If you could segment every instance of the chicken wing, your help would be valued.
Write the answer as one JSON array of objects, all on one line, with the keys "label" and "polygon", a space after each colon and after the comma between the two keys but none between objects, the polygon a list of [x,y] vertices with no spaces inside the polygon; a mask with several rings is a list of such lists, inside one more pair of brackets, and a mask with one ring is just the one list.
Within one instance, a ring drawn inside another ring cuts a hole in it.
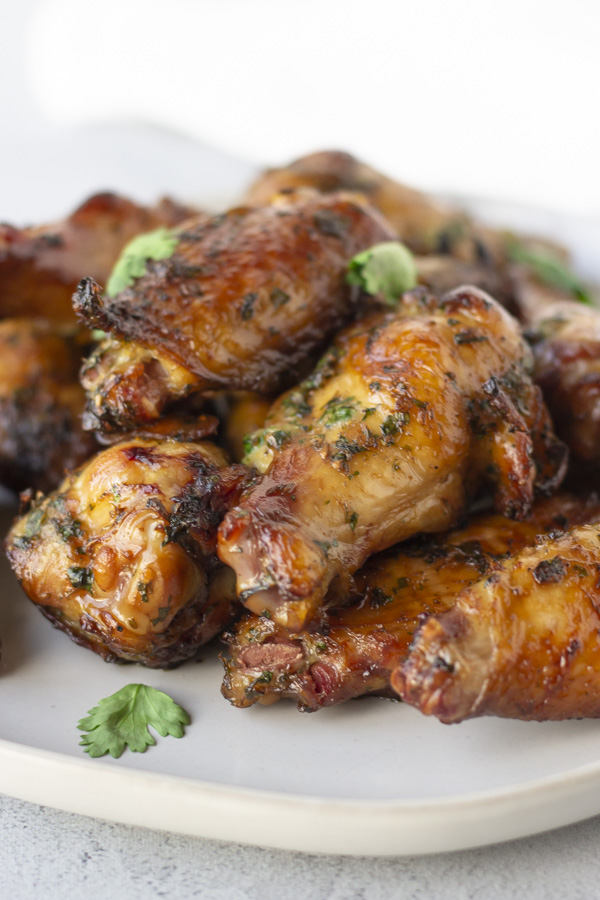
[{"label": "chicken wing", "polygon": [[541,721],[600,716],[600,586],[600,530],[598,525],[582,525],[557,538],[552,536],[504,563],[494,562],[486,576],[461,593],[451,611],[428,619],[418,632],[406,662],[392,674],[392,685],[404,701],[448,724],[483,715]]},{"label": "chicken wing", "polygon": [[[282,168],[268,170],[249,188],[245,196],[245,202],[251,205],[264,205],[278,192],[305,187],[314,188],[323,193],[346,190],[363,193],[372,205],[381,211],[410,249],[419,254],[449,253],[465,262],[493,266],[505,259],[505,247],[503,237],[475,223],[462,212],[446,208],[434,202],[424,194],[389,178],[347,153],[338,151],[321,151],[300,158]],[[451,287],[464,282],[454,282]]]},{"label": "chicken wing", "polygon": [[66,468],[73,468],[81,463],[98,448],[93,436],[83,431],[80,420],[86,398],[77,378],[82,351],[82,342],[75,327],[61,327],[42,320],[8,319],[0,322],[0,483],[16,491],[29,487],[42,490],[54,488],[62,479]]},{"label": "chicken wing", "polygon": [[535,360],[534,377],[541,386],[558,432],[576,458],[597,467],[600,462],[600,310],[577,302],[565,301],[540,306],[530,314],[530,328]]},{"label": "chicken wing", "polygon": [[537,502],[526,520],[519,522],[488,512],[474,516],[465,527],[444,535],[412,539],[370,559],[354,578],[354,584],[347,596],[331,598],[337,607],[329,611],[322,623],[292,635],[269,619],[247,614],[228,636],[228,653],[224,661],[226,671],[222,692],[236,707],[247,707],[257,702],[269,705],[282,697],[294,700],[302,711],[311,711],[367,694],[396,696],[390,686],[390,675],[406,658],[411,640],[420,623],[429,615],[442,613],[453,605],[458,594],[493,568],[496,560],[515,555],[528,546],[534,546],[539,534],[561,532],[575,525],[600,521],[600,499],[595,494],[586,499],[564,493]]},{"label": "chicken wing", "polygon": [[100,193],[87,200],[65,220],[55,224],[21,229],[0,223],[0,317],[27,316],[40,316],[59,322],[74,323],[72,295],[81,278],[88,274],[104,285],[122,248],[134,235],[162,226],[174,226],[192,214],[191,210],[165,199],[153,208],[145,208],[112,193]]},{"label": "chicken wing", "polygon": [[76,309],[87,323],[114,334],[84,368],[83,383],[89,393],[86,426],[106,430],[123,429],[159,416],[166,407],[179,399],[213,388],[266,392],[280,389],[327,339],[352,316],[351,294],[344,277],[348,261],[357,252],[392,236],[391,228],[359,198],[340,194],[324,197],[311,193],[281,198],[271,206],[262,209],[240,208],[208,221],[189,221],[175,235],[177,243],[170,258],[148,262],[146,274],[112,299],[102,297],[98,286],[89,279],[82,281],[75,299]]},{"label": "chicken wing", "polygon": [[297,631],[317,612],[333,579],[356,571],[370,555],[416,533],[442,531],[455,524],[485,481],[493,486],[497,510],[518,519],[529,513],[535,489],[552,489],[561,481],[566,465],[565,448],[555,439],[540,392],[527,375],[532,359],[515,320],[490,297],[473,288],[460,288],[439,300],[419,290],[405,296],[397,311],[375,314],[340,334],[312,377],[277,401],[267,421],[267,428],[252,437],[246,461],[267,474],[226,517],[220,530],[219,556],[236,571],[239,597],[252,612],[273,616],[275,623]]},{"label": "chicken wing", "polygon": [[168,667],[194,656],[199,647],[229,623],[237,608],[232,574],[216,558],[216,529],[227,508],[237,500],[250,475],[244,466],[227,466],[223,452],[210,444],[134,439],[103,450],[78,471],[68,476],[56,492],[36,500],[29,511],[16,522],[7,539],[8,558],[25,592],[55,626],[105,658],[139,662],[152,667]]}]

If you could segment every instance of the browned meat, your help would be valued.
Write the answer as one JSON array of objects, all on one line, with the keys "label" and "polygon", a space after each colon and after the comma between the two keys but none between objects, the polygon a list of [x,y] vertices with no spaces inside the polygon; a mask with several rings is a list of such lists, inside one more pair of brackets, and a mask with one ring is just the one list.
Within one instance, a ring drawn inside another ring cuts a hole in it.
[{"label": "browned meat", "polygon": [[74,327],[60,327],[42,320],[9,319],[0,322],[0,483],[16,491],[29,487],[46,491],[54,487],[63,479],[65,469],[77,466],[98,448],[93,436],[83,431],[80,420],[85,398],[77,379],[83,344]]},{"label": "browned meat", "polygon": [[223,452],[210,444],[134,439],[102,451],[75,473],[68,475],[57,491],[37,501],[14,525],[7,540],[7,551],[12,566],[26,593],[54,625],[107,660],[121,659],[155,667],[169,667],[195,655],[199,647],[229,624],[238,607],[232,574],[219,564],[216,554],[216,530],[227,508],[236,502],[250,475],[244,466],[227,466]]},{"label": "browned meat", "polygon": [[87,274],[104,285],[122,248],[134,236],[162,225],[174,226],[193,212],[166,199],[153,208],[145,208],[115,194],[101,193],[90,198],[61,223],[20,229],[0,223],[0,317],[39,316],[59,322],[73,323],[72,295],[81,278]]},{"label": "browned meat", "polygon": [[452,610],[428,619],[418,632],[406,662],[392,674],[392,685],[403,699],[426,714],[437,716],[442,722],[453,723],[477,716],[489,715],[538,721],[600,716],[600,590],[597,577],[600,567],[600,531],[598,525],[582,525],[557,538],[551,537],[523,551],[510,561],[493,563],[485,576],[460,594]]},{"label": "browned meat", "polygon": [[236,571],[239,597],[252,612],[270,615],[277,624],[298,631],[319,610],[332,580],[356,571],[370,555],[418,532],[444,531],[456,523],[486,481],[494,490],[497,510],[518,519],[528,515],[535,489],[553,490],[563,477],[566,463],[565,448],[555,439],[540,392],[528,376],[532,357],[515,320],[490,297],[473,288],[461,288],[438,300],[420,290],[405,295],[397,311],[376,314],[341,333],[312,376],[274,404],[265,430],[254,435],[246,461],[267,474],[228,515],[220,529],[219,556]]},{"label": "browned meat", "polygon": [[392,695],[390,675],[405,660],[413,636],[424,617],[450,609],[460,592],[492,570],[497,560],[520,552],[526,547],[534,547],[539,534],[562,532],[576,524],[594,522],[600,520],[600,501],[596,495],[584,499],[565,493],[537,502],[527,520],[517,522],[489,512],[474,516],[467,526],[442,536],[413,539],[370,559],[356,575],[353,588],[346,597],[337,597],[331,602],[352,602],[350,607],[332,609],[320,623],[293,635],[269,619],[247,614],[229,636],[223,693],[236,707],[247,707],[256,702],[270,704],[281,698],[293,699],[302,710],[311,711],[369,693]]},{"label": "browned meat", "polygon": [[262,209],[240,208],[209,220],[190,220],[176,232],[177,244],[170,258],[148,261],[146,273],[114,298],[103,298],[97,285],[88,279],[80,283],[75,307],[87,324],[112,332],[112,336],[85,366],[82,381],[89,394],[85,426],[107,430],[123,429],[155,419],[176,400],[214,388],[272,391],[293,380],[299,368],[339,327],[351,318],[353,311],[345,275],[348,260],[359,251],[391,236],[390,227],[360,199],[341,194],[324,197],[312,193],[280,198],[274,205]]}]

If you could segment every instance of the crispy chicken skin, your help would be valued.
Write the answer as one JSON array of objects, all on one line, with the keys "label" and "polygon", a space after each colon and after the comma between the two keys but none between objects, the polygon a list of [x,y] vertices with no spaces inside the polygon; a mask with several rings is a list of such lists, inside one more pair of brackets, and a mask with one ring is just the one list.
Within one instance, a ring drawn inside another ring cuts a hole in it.
[{"label": "crispy chicken skin", "polygon": [[78,466],[98,448],[94,437],[82,429],[80,419],[85,399],[84,392],[77,380],[82,350],[81,339],[75,326],[61,327],[43,320],[8,319],[0,322],[0,483],[16,491],[30,487],[42,490],[52,489],[63,479],[65,469]]},{"label": "crispy chicken skin", "polygon": [[179,240],[170,259],[148,262],[146,274],[113,299],[103,298],[97,285],[88,278],[81,283],[74,299],[76,310],[86,323],[111,332],[112,338],[84,367],[82,379],[89,396],[86,425],[106,430],[126,428],[159,416],[172,402],[209,389],[274,391],[291,382],[298,370],[352,315],[351,291],[344,281],[347,263],[357,252],[394,235],[389,225],[360,198],[344,194],[322,196],[307,192],[282,198],[262,209],[238,208],[209,220],[190,220],[178,230]]},{"label": "crispy chicken skin", "polygon": [[88,274],[104,285],[122,248],[135,235],[162,226],[174,226],[193,213],[165,198],[152,208],[143,207],[113,193],[100,193],[91,197],[63,221],[55,224],[20,229],[0,223],[0,317],[25,316],[41,316],[59,322],[73,323],[72,295],[81,278]]},{"label": "crispy chicken skin", "polygon": [[599,525],[581,525],[558,537],[541,541],[538,546],[524,550],[510,561],[494,563],[486,576],[461,593],[450,611],[427,620],[418,632],[406,662],[392,674],[392,685],[404,701],[448,724],[483,715],[541,721],[600,716],[600,590],[599,586],[600,534]]},{"label": "crispy chicken skin", "polygon": [[[269,202],[278,192],[305,187],[310,187],[324,193],[347,190],[363,193],[372,205],[381,211],[410,249],[419,254],[450,254],[466,262],[490,266],[505,258],[504,242],[500,235],[475,224],[466,214],[440,206],[424,194],[385,176],[348,153],[337,151],[321,151],[300,158],[282,168],[265,171],[248,190],[244,199],[249,205],[262,205]],[[457,281],[451,287],[465,282]]]},{"label": "crispy chicken skin", "polygon": [[551,490],[561,481],[566,463],[565,449],[554,437],[540,391],[529,379],[530,352],[514,319],[492,298],[473,288],[460,288],[438,300],[420,289],[405,295],[397,311],[374,314],[340,334],[312,376],[275,403],[265,430],[254,435],[246,461],[266,475],[224,519],[219,536],[219,557],[236,571],[239,598],[252,612],[269,614],[277,624],[297,632],[318,612],[332,580],[356,571],[369,556],[419,532],[445,531],[457,522],[485,482],[492,486],[497,511],[521,519],[529,513],[535,489]]},{"label": "crispy chicken skin", "polygon": [[169,667],[195,655],[199,647],[229,624],[237,608],[232,574],[219,564],[216,554],[216,529],[227,508],[237,500],[243,486],[249,482],[249,472],[242,466],[227,466],[223,452],[211,444],[133,439],[102,451],[76,472],[67,477],[56,492],[36,500],[28,512],[16,521],[7,539],[8,558],[25,592],[55,626],[109,661],[119,659],[156,667]]},{"label": "crispy chicken skin", "polygon": [[530,313],[530,329],[535,361],[534,377],[541,387],[559,434],[567,444],[574,457],[597,468],[600,463],[600,310],[574,301],[566,301],[540,305]]},{"label": "crispy chicken skin", "polygon": [[237,707],[248,707],[256,702],[270,704],[281,698],[293,699],[302,711],[311,711],[366,694],[395,695],[390,687],[390,675],[405,660],[412,637],[425,617],[450,609],[459,593],[487,573],[498,559],[513,555],[535,544],[538,534],[561,532],[574,525],[600,520],[600,500],[594,495],[586,499],[573,495],[561,494],[536,502],[528,519],[519,522],[488,512],[473,516],[466,526],[444,535],[414,538],[370,559],[354,578],[354,584],[347,596],[335,598],[353,605],[330,610],[322,623],[292,635],[269,619],[247,614],[228,636],[228,654],[224,660],[226,672],[222,692]]}]

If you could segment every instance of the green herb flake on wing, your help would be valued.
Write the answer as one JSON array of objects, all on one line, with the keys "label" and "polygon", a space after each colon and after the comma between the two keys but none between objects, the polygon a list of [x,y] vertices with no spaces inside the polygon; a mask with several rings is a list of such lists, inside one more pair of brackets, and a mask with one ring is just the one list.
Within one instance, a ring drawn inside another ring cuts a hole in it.
[{"label": "green herb flake on wing", "polygon": [[144,752],[148,746],[157,743],[147,728],[152,727],[163,737],[170,735],[180,739],[184,734],[185,726],[191,722],[187,712],[164,693],[144,684],[129,684],[110,696],[103,699],[78,724],[79,730],[86,732],[79,743],[91,757],[101,757],[108,753],[114,758],[119,758],[127,747],[134,752]]},{"label": "green herb flake on wing", "polygon": [[111,298],[117,296],[120,292],[133,285],[136,279],[145,274],[148,260],[162,260],[171,257],[179,241],[179,237],[169,229],[162,227],[151,232],[139,235],[126,245],[117,261],[109,278],[106,288],[106,294]]},{"label": "green herb flake on wing", "polygon": [[374,296],[381,295],[387,305],[394,307],[403,293],[417,286],[417,270],[413,255],[403,244],[397,241],[379,243],[357,255],[349,263],[346,279],[349,284],[358,286],[367,293]]}]

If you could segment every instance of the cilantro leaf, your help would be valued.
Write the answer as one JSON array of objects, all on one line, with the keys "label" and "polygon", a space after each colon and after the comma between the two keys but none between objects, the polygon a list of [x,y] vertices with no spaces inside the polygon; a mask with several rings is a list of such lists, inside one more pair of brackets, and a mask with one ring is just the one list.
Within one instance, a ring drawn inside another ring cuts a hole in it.
[{"label": "cilantro leaf", "polygon": [[100,701],[97,706],[90,710],[87,717],[80,720],[77,727],[85,732],[80,743],[91,757],[100,757],[108,753],[115,758],[120,757],[126,747],[135,752],[144,752],[147,746],[157,743],[147,728],[152,727],[163,737],[169,735],[179,738],[184,735],[184,726],[190,723],[190,716],[166,694],[144,684],[130,684]]},{"label": "cilantro leaf", "polygon": [[415,287],[417,283],[417,271],[413,256],[409,250],[400,242],[385,242],[376,245],[356,255],[349,263],[346,279],[349,284],[357,285],[370,295],[381,294],[386,304],[395,307],[399,298],[404,292]]},{"label": "cilantro leaf", "polygon": [[529,267],[532,272],[539,280],[548,285],[572,294],[580,302],[591,305],[593,302],[587,289],[572,271],[556,256],[547,251],[541,251],[535,252],[528,249],[516,241],[511,241],[508,248],[511,259]]},{"label": "cilantro leaf", "polygon": [[145,274],[148,259],[159,260],[169,258],[173,253],[180,238],[167,228],[162,227],[154,231],[139,235],[126,245],[116,263],[108,280],[106,292],[109,297],[114,297],[126,288],[132,286],[135,280]]}]

